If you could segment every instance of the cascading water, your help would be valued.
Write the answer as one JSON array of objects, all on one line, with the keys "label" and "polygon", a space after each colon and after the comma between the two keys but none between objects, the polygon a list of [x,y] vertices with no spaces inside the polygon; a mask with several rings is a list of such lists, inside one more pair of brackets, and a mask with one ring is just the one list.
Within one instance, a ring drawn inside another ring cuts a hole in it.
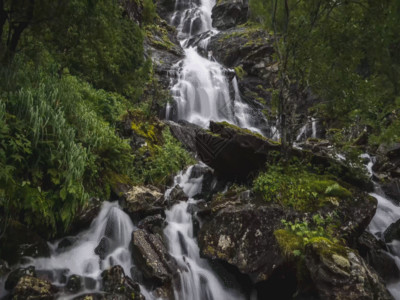
[{"label": "cascading water", "polygon": [[[185,0],[176,0],[175,11],[170,22],[177,27],[178,33],[178,37],[185,52],[185,58],[174,67],[177,71],[178,77],[171,89],[175,104],[174,118],[178,120],[185,120],[203,127],[208,127],[210,120],[217,121],[227,121],[233,124],[261,133],[259,129],[251,125],[252,118],[250,114],[251,110],[249,106],[241,100],[237,84],[236,77],[230,83],[226,75],[227,72],[233,72],[233,70],[224,69],[220,64],[212,59],[211,53],[208,59],[200,56],[195,47],[187,46],[187,41],[192,37],[197,34],[210,31],[206,38],[200,41],[200,45],[207,50],[208,42],[211,36],[218,32],[211,26],[211,10],[215,3],[213,0],[193,1]],[[166,113],[167,119],[172,117],[172,106],[168,104]],[[234,92],[233,97],[230,92],[230,84]]]},{"label": "cascading water", "polygon": [[[52,282],[57,285],[64,285],[66,277],[70,275],[78,275],[85,279],[83,282],[85,286],[82,294],[99,290],[100,286],[99,282],[102,271],[116,265],[122,266],[126,275],[131,276],[131,270],[134,266],[129,249],[129,244],[131,240],[131,234],[136,229],[128,215],[123,212],[117,203],[104,202],[99,214],[93,221],[89,229],[80,233],[74,237],[67,238],[71,244],[63,248],[61,242],[67,240],[64,238],[49,245],[51,250],[51,256],[47,258],[27,258],[27,262],[20,267],[29,266],[34,266],[38,272],[44,271],[53,273],[51,275]],[[104,251],[101,255],[96,255],[96,249],[102,242],[107,244]],[[59,295],[59,299],[68,299],[67,295]],[[148,295],[147,291],[141,287],[142,294]]]},{"label": "cascading water", "polygon": [[[367,229],[379,239],[382,239],[382,236],[386,229],[393,223],[400,220],[400,206],[395,204],[387,197],[386,197],[379,184],[374,182],[374,192],[369,194],[376,198],[378,203],[376,212]],[[392,256],[397,266],[400,271],[400,241],[396,240],[392,242],[387,244],[390,250],[389,256]],[[390,292],[395,299],[400,299],[400,281],[388,283],[387,287]],[[373,176],[372,165],[373,167],[373,159],[369,155],[365,154],[361,156],[368,160],[367,169],[371,177]]]},{"label": "cascading water", "polygon": [[[198,203],[192,197],[200,191],[203,177],[191,178],[192,166],[175,177],[175,183],[180,185],[189,197],[187,202],[182,201],[166,211],[166,216],[168,224],[164,231],[164,234],[168,241],[170,255],[175,258],[179,267],[179,286],[174,289],[175,298],[184,300],[188,299],[193,300],[214,300],[237,299],[244,299],[244,297],[238,292],[224,288],[220,280],[212,271],[206,259],[200,258],[199,249],[193,231],[193,218],[189,211],[189,207]],[[167,198],[170,191],[166,191]]]}]

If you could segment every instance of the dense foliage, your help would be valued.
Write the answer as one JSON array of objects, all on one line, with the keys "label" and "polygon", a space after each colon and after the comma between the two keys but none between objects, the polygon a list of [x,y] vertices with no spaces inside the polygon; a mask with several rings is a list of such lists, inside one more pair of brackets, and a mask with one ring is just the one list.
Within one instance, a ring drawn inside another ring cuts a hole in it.
[{"label": "dense foliage", "polygon": [[[145,59],[143,48],[144,29],[136,21],[129,18],[117,1],[87,1],[83,0],[65,1],[0,1],[0,55],[1,59],[0,82],[0,226],[6,225],[6,218],[18,219],[48,235],[59,233],[68,227],[77,211],[93,196],[108,199],[116,183],[132,184],[139,183],[165,184],[168,176],[191,161],[190,157],[172,137],[167,129],[163,129],[152,152],[147,156],[144,162],[138,163],[144,151],[132,146],[119,130],[122,117],[134,108],[140,118],[139,126],[151,119],[154,124],[154,98],[165,98],[152,74],[151,61]],[[155,13],[154,6],[151,1],[144,1],[144,21],[151,21]],[[25,26],[19,27],[22,21]]]},{"label": "dense foliage", "polygon": [[[398,34],[400,27],[400,2],[395,0],[376,1],[364,0],[359,1],[291,0],[280,1],[274,0],[250,0],[250,6],[253,19],[259,22],[269,31],[273,28],[278,41],[275,46],[277,54],[276,59],[280,62],[281,84],[287,87],[294,84],[310,90],[324,101],[314,108],[316,113],[323,117],[328,126],[339,128],[346,126],[358,129],[371,128],[374,137],[371,142],[392,142],[399,141],[400,123],[400,92],[399,88],[400,64],[400,38]],[[290,115],[294,103],[287,103],[286,107],[282,107],[282,113]]]}]

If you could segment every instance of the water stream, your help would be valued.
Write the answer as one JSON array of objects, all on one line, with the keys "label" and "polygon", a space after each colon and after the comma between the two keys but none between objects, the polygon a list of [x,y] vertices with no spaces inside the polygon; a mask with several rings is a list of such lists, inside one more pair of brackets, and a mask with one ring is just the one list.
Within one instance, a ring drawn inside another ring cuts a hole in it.
[{"label": "water stream", "polygon": [[[374,191],[370,195],[376,198],[378,203],[376,212],[374,216],[369,225],[367,230],[373,234],[379,239],[383,239],[383,234],[388,227],[393,223],[400,219],[400,206],[386,196],[378,183],[374,182]],[[395,240],[387,245],[390,250],[390,253],[388,253],[394,260],[400,271],[400,241]],[[387,287],[389,291],[395,299],[400,299],[400,280],[398,281],[389,283]],[[375,159],[367,154],[361,156],[368,160],[366,167],[372,179],[373,173],[372,167]]]},{"label": "water stream", "polygon": [[[173,206],[170,210],[166,211],[166,217],[168,224],[164,230],[164,234],[167,239],[171,256],[173,256],[177,262],[180,270],[179,275],[179,288],[174,289],[175,299],[184,300],[189,299],[196,300],[245,299],[237,291],[226,289],[219,278],[213,272],[207,260],[200,257],[200,251],[194,235],[193,224],[193,216],[190,212],[190,207],[199,202],[191,198],[201,190],[202,176],[196,178],[192,178],[192,167],[179,174],[175,178],[175,183],[180,185],[189,197],[189,201],[183,201]],[[166,196],[168,195],[169,191],[167,191]]]},{"label": "water stream", "polygon": [[[53,284],[61,286],[65,285],[67,278],[71,275],[80,275],[83,279],[83,289],[79,294],[92,293],[100,290],[101,273],[113,266],[119,265],[123,268],[126,275],[132,277],[132,270],[136,269],[129,248],[129,244],[131,240],[132,232],[137,229],[133,224],[130,218],[126,213],[122,211],[117,202],[104,202],[98,215],[93,221],[89,229],[82,232],[74,236],[64,238],[49,244],[51,252],[49,258],[26,258],[26,262],[19,267],[23,267],[34,266],[38,274],[43,273]],[[78,295],[59,295],[57,299],[70,299]],[[148,293],[142,286],[141,290],[143,294],[148,295]],[[103,245],[102,250],[96,249],[99,245]]]},{"label": "water stream", "polygon": [[197,47],[187,46],[187,41],[194,35],[209,31],[207,37],[200,42],[202,47],[207,50],[210,37],[219,32],[212,27],[211,12],[215,0],[190,1],[186,0],[176,0],[175,11],[170,22],[177,27],[178,37],[185,53],[185,58],[174,67],[177,75],[177,80],[172,79],[172,86],[171,91],[175,102],[175,106],[168,104],[166,113],[167,119],[174,115],[176,120],[185,120],[203,127],[208,127],[210,120],[217,121],[224,121],[261,133],[260,129],[254,126],[251,108],[241,99],[237,81],[235,77],[230,81],[226,75],[235,71],[226,69],[220,64],[214,60],[211,54],[206,59],[197,52]]},{"label": "water stream", "polygon": [[[261,133],[261,130],[254,125],[250,107],[241,99],[237,79],[229,80],[226,74],[231,71],[225,69],[209,55],[208,59],[200,56],[195,47],[186,47],[187,39],[197,34],[209,31],[208,37],[202,41],[202,47],[207,48],[208,38],[218,32],[211,26],[211,10],[215,3],[215,0],[176,0],[175,9],[171,23],[177,27],[178,35],[185,52],[185,58],[175,66],[178,76],[171,89],[175,102],[175,109],[171,104],[167,108],[167,117],[171,116],[173,108],[178,119],[186,120],[204,127],[208,126],[210,120],[219,121],[226,121]],[[65,239],[50,244],[52,255],[48,258],[27,259],[25,266],[32,265],[39,271],[51,271],[53,283],[63,285],[67,276],[74,274],[83,276],[85,285],[82,293],[93,292],[100,289],[101,272],[115,265],[121,265],[128,276],[132,276],[136,268],[129,249],[132,233],[136,228],[129,217],[121,209],[117,203],[105,202],[99,214],[94,220],[89,229],[71,238],[69,245],[65,246],[61,244]],[[170,255],[175,259],[179,267],[179,284],[174,289],[174,298],[185,300],[209,300],[246,299],[240,292],[225,287],[221,280],[213,271],[208,261],[200,257],[200,253],[194,232],[192,208],[199,203],[192,197],[201,190],[203,176],[196,177],[192,174],[193,166],[184,171],[180,172],[174,179],[174,186],[178,184],[182,187],[189,200],[179,202],[166,211],[167,225],[164,230]],[[368,230],[380,238],[385,229],[400,218],[400,208],[384,195],[378,185],[371,195],[378,199],[378,208]],[[311,119],[300,131],[297,140],[307,138],[307,126],[313,138],[317,136],[316,119]],[[400,268],[400,241],[394,241],[389,246],[397,264]],[[400,299],[400,281],[387,286],[396,299]],[[105,252],[98,256],[96,248],[102,243],[106,243]],[[145,288],[141,286],[141,291],[147,299],[155,299]],[[368,168],[372,176],[372,160],[369,161]],[[172,188],[164,193],[167,200]]]}]

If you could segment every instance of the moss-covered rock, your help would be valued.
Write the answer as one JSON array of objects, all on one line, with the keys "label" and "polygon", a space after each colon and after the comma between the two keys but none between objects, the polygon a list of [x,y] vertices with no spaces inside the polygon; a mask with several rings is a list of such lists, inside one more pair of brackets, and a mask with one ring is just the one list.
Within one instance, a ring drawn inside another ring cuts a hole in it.
[{"label": "moss-covered rock", "polygon": [[156,187],[150,186],[133,186],[124,196],[121,204],[125,212],[129,214],[132,218],[141,218],[159,213],[164,214],[164,199],[163,195]]},{"label": "moss-covered rock", "polygon": [[[126,277],[124,271],[121,266],[117,265],[107,270],[103,271],[101,275],[102,279],[102,285],[101,290],[112,295],[118,295],[124,298],[121,299],[128,299],[132,300],[134,299],[145,300],[144,296],[140,292],[140,288],[138,284],[134,282],[127,275]],[[105,299],[109,299],[107,296]]]},{"label": "moss-covered rock", "polygon": [[325,238],[318,238],[311,241],[306,248],[306,264],[319,296],[323,299],[393,299],[386,289],[382,280],[364,261],[354,250],[334,243]]},{"label": "moss-covered rock", "polygon": [[36,299],[47,300],[55,299],[55,295],[57,291],[57,288],[53,286],[50,282],[35,277],[29,276],[24,276],[19,280],[12,293],[13,295],[13,299],[18,300],[32,300]]}]

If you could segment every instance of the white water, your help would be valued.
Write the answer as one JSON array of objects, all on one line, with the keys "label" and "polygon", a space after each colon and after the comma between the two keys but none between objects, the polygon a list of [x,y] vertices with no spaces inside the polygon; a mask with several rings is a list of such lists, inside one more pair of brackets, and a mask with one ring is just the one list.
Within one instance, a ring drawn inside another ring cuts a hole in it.
[{"label": "white water", "polygon": [[[91,282],[96,282],[95,286],[85,286],[81,293],[98,291],[100,287],[101,273],[112,266],[118,265],[122,266],[127,276],[131,277],[131,269],[134,265],[129,248],[132,232],[136,229],[128,215],[123,212],[117,203],[104,202],[99,214],[93,221],[89,229],[80,233],[75,237],[72,245],[68,247],[60,249],[58,246],[63,239],[49,245],[51,250],[51,256],[48,258],[27,258],[27,263],[21,266],[35,266],[36,270],[40,272],[42,270],[53,272],[54,279],[53,283],[58,284],[62,284],[62,277],[74,274],[79,275],[85,278],[90,278],[95,279]],[[99,256],[95,254],[95,249],[103,238],[107,238],[109,247],[103,260]],[[142,293],[148,295],[147,291],[143,288],[141,288]],[[59,299],[68,299],[68,296],[59,296]]]},{"label": "white water", "polygon": [[[300,129],[298,134],[296,138],[296,142],[298,142],[302,140],[305,140],[310,137],[313,138],[317,138],[317,119],[316,119],[312,117],[307,120],[307,121]],[[311,132],[311,136],[310,134]]]},{"label": "white water", "polygon": [[192,198],[197,192],[201,191],[202,177],[196,178],[190,178],[193,166],[175,177],[175,184],[179,184],[190,198],[187,202],[181,202],[173,206],[170,210],[166,211],[166,216],[168,224],[164,231],[164,234],[168,241],[170,254],[178,262],[180,286],[174,288],[174,293],[175,299],[186,300],[215,300],[244,299],[244,297],[237,292],[225,288],[219,279],[214,274],[206,260],[200,257],[200,251],[193,233],[193,217],[188,211],[189,205],[195,205],[197,201]]},{"label": "white water", "polygon": [[[379,184],[375,184],[373,193],[369,194],[377,199],[377,210],[367,229],[379,239],[383,239],[383,234],[388,227],[393,223],[400,219],[400,207],[387,197],[386,197]],[[400,241],[395,240],[388,244],[390,251],[389,255],[393,257],[398,268],[400,269]],[[395,299],[400,300],[400,281],[388,283],[387,287],[389,291]],[[363,154],[361,157],[369,160],[366,166],[369,173],[372,178],[373,172],[372,168],[373,164],[373,159],[367,154]]]},{"label": "white water", "polygon": [[[251,116],[251,108],[241,100],[236,78],[230,82],[225,74],[228,71],[233,72],[233,70],[226,70],[217,62],[212,58],[212,54],[209,52],[208,59],[199,55],[196,47],[187,47],[187,40],[194,35],[208,31],[210,32],[209,36],[200,42],[201,46],[207,49],[208,43],[211,36],[219,32],[212,27],[211,10],[215,3],[215,0],[202,0],[198,2],[190,0],[176,0],[175,11],[170,22],[177,27],[178,35],[185,52],[185,58],[180,62],[174,66],[178,77],[177,81],[172,83],[171,91],[175,102],[176,110],[175,114],[177,120],[185,120],[203,127],[208,127],[210,120],[217,121],[225,121],[261,133],[261,131],[251,124],[253,120]],[[171,118],[172,105],[168,105],[166,111],[166,119]],[[230,90],[230,84],[234,92],[233,98],[231,97]]]}]

